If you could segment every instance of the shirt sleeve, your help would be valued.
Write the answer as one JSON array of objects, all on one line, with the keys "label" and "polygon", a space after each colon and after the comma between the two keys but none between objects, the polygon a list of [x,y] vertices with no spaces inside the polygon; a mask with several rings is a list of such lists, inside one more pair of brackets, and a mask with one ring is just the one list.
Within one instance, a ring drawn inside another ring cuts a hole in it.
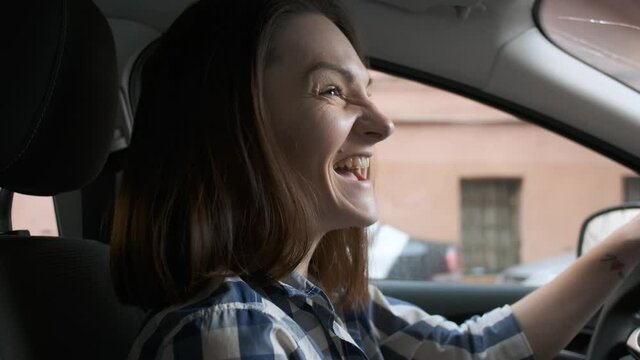
[{"label": "shirt sleeve", "polygon": [[160,350],[157,358],[161,360],[208,360],[279,359],[305,359],[306,357],[290,332],[281,325],[278,320],[269,314],[259,310],[248,308],[237,307],[216,310],[212,313],[200,313],[186,319],[168,336]]},{"label": "shirt sleeve", "polygon": [[414,305],[385,296],[375,286],[370,286],[371,303],[369,309],[369,314],[374,330],[377,335],[381,352],[384,358],[401,359],[493,359],[501,360],[534,359],[530,345],[521,330],[509,306],[496,309],[481,316],[476,316],[459,325],[439,316],[429,314]]}]

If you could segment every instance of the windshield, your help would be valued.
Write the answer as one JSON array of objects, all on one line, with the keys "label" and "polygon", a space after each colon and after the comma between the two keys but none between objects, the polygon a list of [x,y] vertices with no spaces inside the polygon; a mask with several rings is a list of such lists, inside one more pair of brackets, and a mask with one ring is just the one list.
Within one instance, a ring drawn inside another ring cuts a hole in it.
[{"label": "windshield", "polygon": [[581,60],[636,90],[640,92],[640,0],[543,0],[540,5],[539,14],[539,23],[543,31],[555,44]]}]

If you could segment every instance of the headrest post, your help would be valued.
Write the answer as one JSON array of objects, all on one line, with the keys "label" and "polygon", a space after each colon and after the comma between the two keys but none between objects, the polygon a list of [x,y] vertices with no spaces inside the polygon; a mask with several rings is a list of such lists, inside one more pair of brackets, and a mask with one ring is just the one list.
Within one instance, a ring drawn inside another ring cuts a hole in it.
[{"label": "headrest post", "polygon": [[10,233],[13,229],[12,224],[11,217],[13,198],[13,192],[6,189],[0,188],[0,235],[4,233]]}]

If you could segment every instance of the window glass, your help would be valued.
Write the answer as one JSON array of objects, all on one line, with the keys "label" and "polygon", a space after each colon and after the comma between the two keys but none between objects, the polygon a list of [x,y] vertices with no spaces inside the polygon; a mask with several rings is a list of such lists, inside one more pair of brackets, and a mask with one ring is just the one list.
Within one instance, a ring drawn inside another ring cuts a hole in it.
[{"label": "window glass", "polygon": [[503,112],[451,93],[373,71],[373,101],[395,122],[396,131],[390,138],[378,144],[372,168],[381,220],[371,228],[370,277],[380,279],[399,279],[485,283],[514,283],[536,286],[547,282],[574,261],[581,223],[591,214],[603,208],[619,204],[625,191],[622,179],[634,175],[632,171],[574,142]]},{"label": "window glass", "polygon": [[544,32],[556,45],[578,58],[624,83],[640,92],[640,3],[636,0],[620,0],[612,1],[590,0],[545,0],[541,3],[539,15],[539,22]]},{"label": "window glass", "polygon": [[54,236],[58,236],[58,231],[53,201],[52,197],[29,196],[20,194],[14,194],[12,210],[12,221],[14,230],[29,230],[31,235]]}]

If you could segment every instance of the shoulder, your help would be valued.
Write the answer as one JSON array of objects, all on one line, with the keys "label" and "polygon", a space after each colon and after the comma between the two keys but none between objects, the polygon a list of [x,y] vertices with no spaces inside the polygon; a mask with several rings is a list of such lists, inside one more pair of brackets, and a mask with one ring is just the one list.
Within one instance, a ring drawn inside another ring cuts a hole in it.
[{"label": "shoulder", "polygon": [[[165,309],[151,318],[144,327],[135,342],[128,359],[172,359],[178,354],[194,359],[207,358],[215,359],[234,358],[240,359],[246,356],[265,355],[275,356],[280,355],[287,356],[296,351],[298,338],[303,335],[287,315],[283,311],[240,278],[232,277],[211,284],[198,296],[190,302]],[[251,350],[239,345],[248,343],[255,344]],[[212,350],[216,353],[206,354]]]}]

